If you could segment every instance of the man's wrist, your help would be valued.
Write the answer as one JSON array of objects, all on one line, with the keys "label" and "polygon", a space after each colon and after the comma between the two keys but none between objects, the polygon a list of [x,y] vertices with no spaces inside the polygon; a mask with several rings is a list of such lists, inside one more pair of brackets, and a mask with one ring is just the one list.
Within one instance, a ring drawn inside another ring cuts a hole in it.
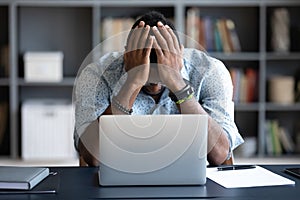
[{"label": "man's wrist", "polygon": [[185,80],[181,78],[181,79],[175,81],[173,82],[175,83],[170,86],[168,86],[169,90],[174,93],[176,93],[184,89],[184,86],[185,88],[187,84]]},{"label": "man's wrist", "polygon": [[131,107],[130,109],[128,108],[127,108],[119,102],[116,98],[117,97],[113,97],[112,100],[112,105],[120,111],[125,114],[130,115],[131,115],[133,111]]},{"label": "man's wrist", "polygon": [[191,84],[186,84],[186,86],[180,90],[176,92],[171,92],[170,91],[169,96],[173,102],[174,101],[176,104],[180,104],[190,99],[194,96],[194,90],[192,86],[189,85]]}]

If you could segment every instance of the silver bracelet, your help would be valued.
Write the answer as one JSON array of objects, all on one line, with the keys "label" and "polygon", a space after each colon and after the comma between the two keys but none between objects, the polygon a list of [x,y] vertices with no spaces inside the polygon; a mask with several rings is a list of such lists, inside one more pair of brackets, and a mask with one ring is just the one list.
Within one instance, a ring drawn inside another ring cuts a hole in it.
[{"label": "silver bracelet", "polygon": [[131,115],[133,111],[132,109],[128,109],[126,108],[121,104],[120,103],[120,102],[113,97],[112,100],[112,104],[120,111],[126,114]]}]

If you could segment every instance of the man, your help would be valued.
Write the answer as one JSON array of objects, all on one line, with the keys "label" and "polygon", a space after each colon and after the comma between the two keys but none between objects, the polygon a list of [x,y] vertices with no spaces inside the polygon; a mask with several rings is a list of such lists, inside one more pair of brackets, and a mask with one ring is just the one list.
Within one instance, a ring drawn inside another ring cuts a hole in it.
[{"label": "man", "polygon": [[233,150],[243,142],[234,122],[234,108],[232,100],[233,89],[231,79],[227,69],[219,60],[207,56],[204,52],[194,49],[184,49],[174,27],[162,14],[155,12],[149,12],[136,21],[128,36],[125,52],[114,52],[106,55],[95,63],[88,66],[83,69],[76,83],[75,94],[76,115],[75,144],[82,158],[90,165],[98,165],[97,152],[98,151],[96,134],[87,136],[81,133],[85,124],[98,119],[101,115],[114,114],[208,114],[208,162],[213,165],[220,165],[230,158]]}]

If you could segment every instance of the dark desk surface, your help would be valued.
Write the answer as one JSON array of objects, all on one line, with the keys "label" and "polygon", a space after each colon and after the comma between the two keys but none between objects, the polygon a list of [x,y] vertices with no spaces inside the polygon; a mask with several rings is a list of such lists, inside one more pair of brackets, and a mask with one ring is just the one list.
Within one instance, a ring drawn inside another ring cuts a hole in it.
[{"label": "dark desk surface", "polygon": [[50,199],[119,199],[123,198],[130,199],[140,199],[144,198],[151,199],[183,199],[187,198],[198,199],[209,199],[213,198],[218,199],[270,199],[274,200],[278,199],[282,200],[295,199],[300,199],[300,180],[283,172],[286,167],[300,167],[300,165],[288,165],[284,166],[280,165],[267,165],[266,168],[278,174],[293,180],[296,182],[295,186],[276,186],[251,188],[231,189],[227,189],[213,182],[208,179],[205,186],[176,186],[132,187],[101,187],[98,185],[97,168],[85,167],[52,167],[50,170],[58,172],[60,179],[60,187],[57,194],[44,194],[0,195],[0,199]]}]

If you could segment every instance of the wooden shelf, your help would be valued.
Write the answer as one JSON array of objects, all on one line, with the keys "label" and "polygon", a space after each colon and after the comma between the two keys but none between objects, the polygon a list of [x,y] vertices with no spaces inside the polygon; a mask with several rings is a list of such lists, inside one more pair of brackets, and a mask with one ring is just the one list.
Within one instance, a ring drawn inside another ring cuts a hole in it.
[{"label": "wooden shelf", "polygon": [[284,111],[295,112],[299,112],[300,110],[300,103],[290,104],[279,104],[271,103],[267,103],[266,106],[266,111]]},{"label": "wooden shelf", "polygon": [[257,52],[241,52],[225,53],[213,52],[209,52],[207,53],[213,57],[217,58],[221,60],[241,61],[259,61],[260,57],[260,54]]},{"label": "wooden shelf", "polygon": [[267,53],[266,58],[268,60],[275,60],[273,61],[280,60],[300,60],[300,52],[295,52],[279,53],[269,53],[271,52]]},{"label": "wooden shelf", "polygon": [[235,111],[239,112],[240,111],[257,111],[255,112],[259,111],[259,103],[236,103],[235,106]]},{"label": "wooden shelf", "polygon": [[18,85],[20,86],[27,87],[34,86],[38,87],[51,86],[58,86],[56,87],[64,86],[68,86],[73,87],[74,85],[75,78],[65,78],[60,82],[27,82],[23,79],[21,77],[18,81]]}]

